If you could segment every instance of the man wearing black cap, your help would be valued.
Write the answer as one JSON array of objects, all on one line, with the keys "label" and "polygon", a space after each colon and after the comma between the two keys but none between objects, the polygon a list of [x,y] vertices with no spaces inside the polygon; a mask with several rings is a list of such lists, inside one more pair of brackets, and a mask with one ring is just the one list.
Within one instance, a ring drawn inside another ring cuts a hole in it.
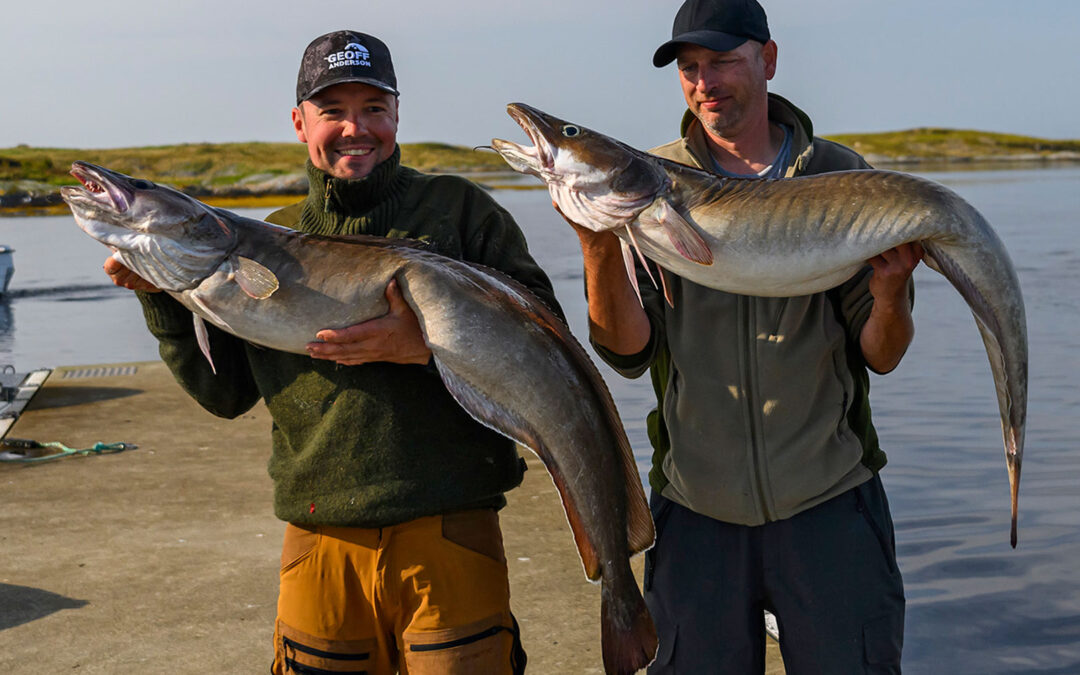
[{"label": "man wearing black cap", "polygon": [[[117,284],[139,289],[148,325],[161,344],[161,355],[181,383],[206,409],[225,417],[237,417],[263,398],[273,418],[273,451],[268,468],[275,485],[275,514],[288,523],[283,548],[273,673],[365,672],[372,674],[521,673],[526,662],[509,604],[508,574],[496,510],[505,504],[504,492],[520,484],[524,468],[512,442],[472,420],[443,387],[414,315],[393,282],[385,289],[390,309],[383,317],[341,330],[322,330],[309,346],[310,357],[258,348],[209,327],[216,377],[200,354],[188,311],[117,264],[105,265]],[[339,31],[316,38],[304,51],[292,117],[297,137],[308,146],[309,193],[304,201],[271,214],[269,221],[318,235],[360,234],[421,239],[440,253],[495,268],[518,280],[559,312],[549,280],[530,257],[522,234],[510,215],[477,186],[454,176],[426,176],[399,164],[397,83],[388,47],[375,37],[351,31]]]},{"label": "man wearing black cap", "polygon": [[[776,613],[788,673],[899,673],[904,613],[903,585],[896,562],[891,518],[878,472],[886,462],[870,419],[867,367],[882,374],[897,366],[913,336],[910,275],[922,255],[917,245],[885,252],[844,285],[816,295],[792,298],[748,297],[709,289],[672,275],[672,308],[642,275],[643,308],[625,278],[618,239],[612,234],[578,228],[584,255],[592,341],[603,359],[631,378],[650,369],[659,404],[647,419],[654,452],[650,478],[657,542],[646,558],[645,596],[661,640],[650,673],[761,673],[764,667],[763,609]],[[869,167],[862,158],[845,147],[814,137],[809,118],[791,103],[766,91],[778,58],[763,9],[755,0],[686,0],[675,18],[671,40],[656,50],[653,64],[660,68],[675,60],[687,107],[678,140],[652,150],[655,154],[722,175],[743,178],[779,178]]]}]

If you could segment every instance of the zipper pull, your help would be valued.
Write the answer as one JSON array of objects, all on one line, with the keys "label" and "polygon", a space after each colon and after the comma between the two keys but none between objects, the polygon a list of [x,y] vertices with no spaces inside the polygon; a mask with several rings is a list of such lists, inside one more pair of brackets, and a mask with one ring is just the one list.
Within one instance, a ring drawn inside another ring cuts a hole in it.
[{"label": "zipper pull", "polygon": [[329,177],[327,177],[325,185],[324,194],[324,213],[330,213],[330,202],[332,187],[332,179]]}]

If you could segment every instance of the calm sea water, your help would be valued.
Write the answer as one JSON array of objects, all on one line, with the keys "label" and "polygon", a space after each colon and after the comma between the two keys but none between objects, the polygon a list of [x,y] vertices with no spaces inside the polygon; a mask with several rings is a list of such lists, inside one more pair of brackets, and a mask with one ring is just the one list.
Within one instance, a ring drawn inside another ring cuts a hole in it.
[{"label": "calm sea water", "polygon": [[[922,267],[916,274],[916,339],[898,371],[872,380],[872,400],[878,431],[891,461],[882,474],[891,500],[900,561],[908,597],[904,666],[907,673],[1080,673],[1080,379],[1080,167],[1049,169],[925,174],[953,188],[978,207],[996,228],[1012,254],[1025,293],[1030,339],[1030,403],[1020,502],[1019,548],[1009,548],[1008,486],[991,376],[982,344],[967,306],[943,278]],[[157,347],[144,328],[139,307],[128,292],[110,287],[100,268],[108,252],[77,229],[70,217],[0,219],[0,242],[16,248],[11,296],[0,301],[0,362],[24,371],[35,367],[157,359]],[[527,234],[533,254],[548,271],[577,336],[586,336],[580,255],[572,233],[551,208],[545,191],[500,191],[494,196],[515,214]],[[601,366],[621,412],[644,475],[649,464],[643,420],[653,401],[647,380],[625,381]],[[269,210],[250,210],[244,214],[260,218]]]}]

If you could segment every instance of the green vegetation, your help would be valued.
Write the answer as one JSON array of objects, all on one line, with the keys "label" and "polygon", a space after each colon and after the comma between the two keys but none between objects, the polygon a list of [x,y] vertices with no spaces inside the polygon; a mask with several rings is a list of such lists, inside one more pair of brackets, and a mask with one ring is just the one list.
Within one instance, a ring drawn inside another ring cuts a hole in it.
[{"label": "green vegetation", "polygon": [[19,147],[0,150],[0,180],[30,180],[56,185],[75,183],[69,172],[72,161],[81,160],[104,166],[127,174],[182,186],[192,183],[212,183],[230,179],[235,180],[254,173],[280,173],[295,172],[306,156],[302,145],[262,143],[233,143],[229,144],[193,144],[111,149],[72,149]]},{"label": "green vegetation", "polygon": [[[53,185],[74,184],[68,172],[72,161],[79,160],[101,165],[120,172],[181,187],[231,185],[251,176],[270,177],[302,172],[306,154],[306,148],[300,143],[237,143],[215,144],[205,143],[116,149],[73,149],[22,147],[0,149],[0,181],[28,180]],[[402,144],[403,163],[424,171],[463,173],[508,170],[498,154],[438,143]]]},{"label": "green vegetation", "polygon": [[509,172],[509,168],[503,159],[494,150],[476,150],[467,147],[428,142],[422,143],[402,144],[402,163],[425,172],[438,173],[467,173]]},{"label": "green vegetation", "polygon": [[[306,177],[303,170],[307,150],[301,143],[203,143],[165,146],[91,150],[27,147],[0,149],[0,214],[63,211],[57,187],[75,182],[68,172],[73,161],[83,160],[135,176],[171,185],[212,203],[230,206],[289,202],[306,192]],[[1023,161],[1080,160],[1080,140],[1053,140],[990,132],[936,128],[923,128],[892,132],[836,135],[828,137],[860,152],[877,168],[916,162],[992,166],[1000,160]],[[460,174],[483,180],[490,188],[527,189],[543,187],[539,181],[522,181],[495,152],[439,143],[402,144],[402,163],[426,172]]]},{"label": "green vegetation", "polygon": [[[67,171],[74,160],[81,160],[102,165],[124,173],[181,187],[221,188],[255,177],[263,179],[300,173],[307,153],[300,143],[257,143],[208,143],[110,149],[68,149],[19,146],[0,150],[0,182],[31,181],[55,186],[74,183]],[[828,137],[880,161],[946,161],[987,159],[1043,159],[1063,155],[1080,159],[1080,140],[1056,140],[989,132],[935,128],[920,128],[902,131],[860,134],[841,134]],[[496,153],[441,143],[402,144],[403,163],[426,172],[465,173],[508,172],[508,167]]]},{"label": "green vegetation", "polygon": [[1051,140],[1033,137],[981,131],[938,128],[918,128],[909,130],[879,133],[831,135],[827,138],[852,148],[864,156],[875,156],[880,164],[882,159],[896,161],[958,161],[1024,159],[1032,160],[1053,158],[1062,154],[1071,159],[1080,159],[1080,140]]}]

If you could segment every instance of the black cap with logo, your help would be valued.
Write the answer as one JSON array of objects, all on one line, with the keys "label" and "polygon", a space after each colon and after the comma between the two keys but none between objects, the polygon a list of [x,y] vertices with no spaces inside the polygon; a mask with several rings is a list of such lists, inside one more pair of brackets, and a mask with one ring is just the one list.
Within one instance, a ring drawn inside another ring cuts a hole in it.
[{"label": "black cap with logo", "polygon": [[297,105],[326,88],[340,83],[353,82],[367,84],[397,96],[396,79],[389,49],[380,39],[363,33],[345,30],[325,34],[312,41],[304,52],[297,80]]},{"label": "black cap with logo", "polygon": [[654,54],[653,62],[656,67],[664,67],[676,58],[680,43],[691,43],[719,52],[731,51],[750,39],[763,43],[771,39],[764,8],[755,0],[686,0],[677,13],[672,27],[672,39],[659,47]]}]

